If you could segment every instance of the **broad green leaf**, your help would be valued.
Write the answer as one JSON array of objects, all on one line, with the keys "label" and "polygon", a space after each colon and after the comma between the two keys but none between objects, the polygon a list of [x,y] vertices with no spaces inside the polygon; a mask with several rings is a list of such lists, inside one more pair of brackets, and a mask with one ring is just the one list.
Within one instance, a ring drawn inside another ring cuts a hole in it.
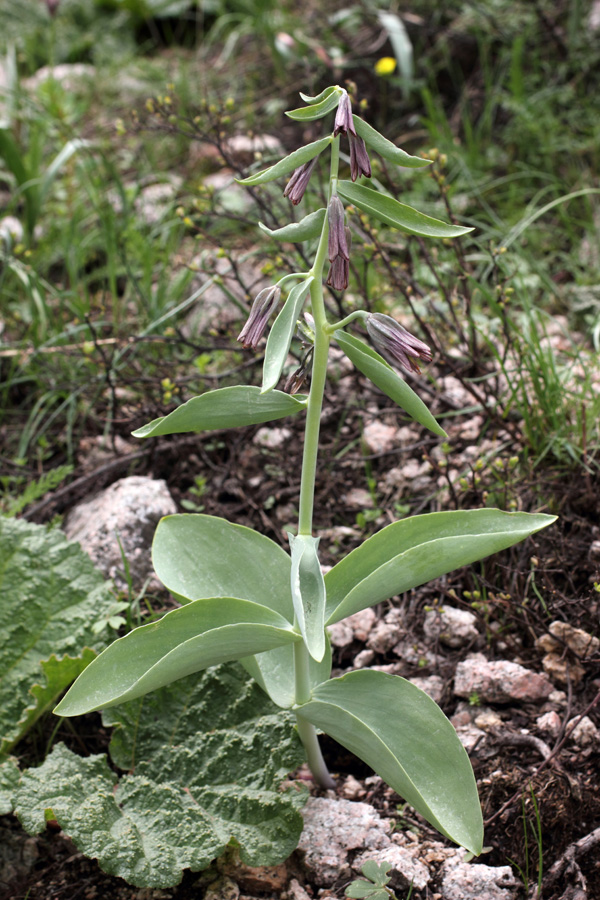
[{"label": "broad green leaf", "polygon": [[308,535],[289,535],[291,554],[291,591],[296,618],[310,656],[317,662],[321,662],[326,650],[324,617],[326,600],[324,582],[317,551],[319,539]]},{"label": "broad green leaf", "polygon": [[110,752],[116,765],[136,772],[120,777],[110,768],[104,755],[82,759],[59,744],[41,767],[24,772],[16,796],[17,815],[30,834],[44,830],[46,810],[56,818],[82,852],[97,859],[104,870],[140,887],[165,888],[179,883],[184,867],[197,871],[207,867],[232,841],[239,845],[242,861],[251,866],[278,864],[294,850],[303,826],[299,809],[307,794],[297,790],[278,791],[283,776],[301,763],[305,755],[293,727],[293,718],[276,710],[238,666],[221,666],[104,713],[105,724],[116,726]]},{"label": "broad green leaf", "polygon": [[270,229],[262,223],[259,224],[260,229],[266,234],[275,239],[289,242],[296,243],[320,237],[326,213],[326,208],[321,208],[311,213],[304,217],[298,222],[294,222],[277,229]]},{"label": "broad green leaf", "polygon": [[455,238],[466,234],[474,230],[473,228],[452,225],[426,215],[407,205],[403,204],[391,197],[378,191],[350,181],[340,180],[338,184],[338,194],[343,200],[354,205],[364,212],[373,216],[383,223],[409,234],[435,238]]},{"label": "broad green leaf", "polygon": [[345,890],[345,896],[357,900],[390,900],[390,894],[384,889],[378,887],[372,883],[360,880],[356,880],[349,885]]},{"label": "broad green leaf", "polygon": [[333,110],[337,108],[342,91],[335,87],[334,90],[317,103],[312,103],[311,105],[286,112],[285,115],[296,121],[312,121],[323,117]]},{"label": "broad green leaf", "polygon": [[447,511],[415,516],[393,523],[368,539],[333,567],[325,576],[327,595],[326,623],[331,624],[370,606],[509,547],[553,523],[557,517],[542,514],[510,513],[494,509],[479,509],[462,511]]},{"label": "broad green leaf", "polygon": [[[285,709],[290,709],[295,702],[294,662],[293,645],[286,645],[256,656],[245,658],[240,661],[249,674],[253,677],[274,703]],[[326,633],[326,646],[323,658],[319,663],[309,656],[309,679],[311,688],[321,683],[331,677],[332,661],[331,644]]]},{"label": "broad green leaf", "polygon": [[298,413],[306,408],[307,398],[302,395],[294,397],[282,392],[275,391],[266,396],[262,395],[260,389],[255,386],[238,385],[214,390],[191,399],[166,416],[154,420],[133,432],[134,437],[143,438],[177,433],[194,432],[258,424]]},{"label": "broad green leaf", "polygon": [[79,715],[134,699],[208,667],[272,649],[283,644],[298,640],[299,636],[282,616],[265,606],[244,599],[221,597],[197,600],[168,613],[161,619],[138,628],[113,643],[87,667],[54,710],[56,715],[69,716]]},{"label": "broad green leaf", "polygon": [[311,700],[297,708],[304,718],[328,734],[364,761],[438,830],[452,840],[476,854],[481,853],[483,841],[483,823],[475,780],[469,759],[453,727],[434,701],[409,681],[383,672],[361,670],[329,681],[315,688]]},{"label": "broad green leaf", "polygon": [[[313,280],[313,276],[294,286],[288,296],[270,331],[267,342],[263,367],[263,382],[260,395],[269,395],[278,382],[285,364],[298,319],[305,301],[307,293]],[[290,396],[286,394],[282,396]]]},{"label": "broad green leaf", "polygon": [[26,732],[45,710],[51,706],[94,652],[102,650],[107,644],[107,633],[94,633],[93,624],[106,616],[114,601],[110,586],[77,543],[68,541],[59,529],[49,529],[20,520],[0,517],[0,625],[2,632],[0,647],[0,752],[7,752]]},{"label": "broad green leaf", "polygon": [[338,344],[359,371],[396,403],[413,419],[436,434],[443,437],[447,434],[433,416],[420,398],[394,369],[388,364],[384,358],[363,341],[339,329],[334,332],[334,337]]},{"label": "broad green leaf", "polygon": [[273,165],[244,179],[236,179],[240,185],[254,186],[272,181],[285,175],[315,158],[331,143],[332,139],[331,135],[317,141],[304,145]]},{"label": "broad green leaf", "polygon": [[433,161],[410,155],[390,141],[384,137],[360,117],[353,115],[353,120],[357,134],[362,137],[366,144],[381,156],[399,166],[411,168],[421,168],[429,165]]},{"label": "broad green leaf", "polygon": [[13,797],[19,782],[20,773],[17,760],[12,757],[0,758],[0,815],[6,815],[12,813],[13,809]]},{"label": "broad green leaf", "polygon": [[199,514],[183,514],[164,517],[156,529],[152,550],[153,563],[157,576],[169,590],[184,598],[195,600],[221,596],[236,597],[269,607],[291,623],[294,619],[290,585],[290,557],[279,545],[265,536],[247,527],[230,523],[223,518]]},{"label": "broad green leaf", "polygon": [[337,92],[338,97],[342,90],[337,86],[329,86],[315,96],[310,96],[303,93],[299,92],[301,99],[306,103],[312,105],[320,102],[330,96],[333,92]]}]

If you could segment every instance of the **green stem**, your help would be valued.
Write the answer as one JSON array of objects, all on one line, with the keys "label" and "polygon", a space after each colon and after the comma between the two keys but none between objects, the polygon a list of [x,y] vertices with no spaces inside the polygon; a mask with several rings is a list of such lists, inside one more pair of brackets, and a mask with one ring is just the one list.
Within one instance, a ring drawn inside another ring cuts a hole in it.
[{"label": "green stem", "polygon": [[334,331],[338,329],[344,328],[353,321],[360,318],[366,319],[370,314],[363,310],[357,310],[347,316],[343,319],[331,324],[327,326],[326,330],[328,334],[333,334]]},{"label": "green stem", "polygon": [[[330,336],[323,295],[323,271],[328,249],[328,221],[325,217],[315,258],[310,274],[314,276],[310,286],[311,309],[315,325],[315,333],[311,385],[308,403],[303,454],[299,508],[298,534],[312,535],[315,482],[321,414],[327,370]],[[305,748],[310,769],[317,783],[323,787],[332,788],[334,784],[322,756],[315,727],[300,714],[296,713],[298,732]],[[301,705],[309,701],[311,695],[310,662],[308,651],[304,642],[297,642],[294,647],[295,691],[296,703]],[[335,191],[339,161],[339,136],[331,144],[330,195]]]}]

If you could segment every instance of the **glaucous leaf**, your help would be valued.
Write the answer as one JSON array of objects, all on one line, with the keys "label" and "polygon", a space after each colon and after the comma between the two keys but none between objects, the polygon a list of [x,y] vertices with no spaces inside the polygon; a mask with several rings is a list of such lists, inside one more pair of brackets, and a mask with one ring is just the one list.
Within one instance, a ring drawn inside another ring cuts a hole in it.
[{"label": "glaucous leaf", "polygon": [[294,222],[277,229],[271,229],[262,223],[259,223],[260,229],[269,236],[278,240],[296,243],[318,238],[321,233],[326,213],[325,208],[321,208],[305,216],[298,222]]},{"label": "glaucous leaf", "polygon": [[410,155],[383,136],[360,117],[353,115],[353,120],[357,134],[364,140],[366,144],[381,156],[389,161],[394,163],[399,166],[411,168],[419,168],[431,165],[431,160],[425,159]]},{"label": "glaucous leaf", "polygon": [[[274,703],[284,709],[289,709],[295,704],[294,655],[293,645],[289,644],[267,652],[240,660],[245,669],[257,682]],[[324,656],[319,663],[309,655],[309,680],[311,688],[321,683],[331,677],[332,663],[332,655],[329,637],[326,632],[325,637],[326,644]]]},{"label": "glaucous leaf", "polygon": [[553,523],[557,517],[542,514],[510,513],[494,509],[437,512],[412,517],[393,523],[368,539],[334,566],[325,576],[327,595],[326,622],[331,624],[361,610],[464,566],[507,548]]},{"label": "glaucous leaf", "polygon": [[319,539],[308,535],[289,535],[291,554],[291,588],[294,610],[299,627],[310,656],[317,662],[321,662],[326,650],[324,617],[325,611],[325,586],[317,552]]},{"label": "glaucous leaf", "polygon": [[397,372],[389,365],[383,357],[367,344],[353,335],[339,329],[334,332],[334,337],[340,347],[357,368],[363,374],[407,413],[410,417],[437,435],[444,437],[446,433],[433,416],[424,403]]},{"label": "glaucous leaf", "polygon": [[320,102],[330,96],[335,91],[338,95],[341,93],[341,89],[337,86],[328,86],[316,96],[310,96],[303,93],[304,92],[299,92],[301,99],[307,104],[315,104]]},{"label": "glaucous leaf", "polygon": [[152,437],[177,433],[194,432],[258,424],[298,413],[306,408],[307,398],[303,395],[292,396],[275,390],[267,396],[262,395],[260,390],[257,386],[237,385],[207,392],[186,402],[166,416],[158,418],[132,432],[133,436],[140,438]]},{"label": "glaucous leaf", "polygon": [[252,684],[240,667],[228,665],[182,680],[158,692],[105,713],[105,722],[116,727],[110,751],[116,764],[136,772],[120,777],[109,767],[105,756],[79,757],[61,745],[56,746],[41,767],[24,772],[16,796],[16,810],[25,829],[34,834],[46,828],[46,812],[56,819],[83,853],[98,860],[103,870],[140,887],[165,888],[179,883],[184,868],[203,870],[233,842],[239,846],[242,859],[249,866],[272,865],[283,861],[296,846],[303,824],[299,810],[307,794],[295,789],[279,791],[282,776],[302,763],[305,755],[293,728],[292,717],[275,710],[258,686]]},{"label": "glaucous leaf", "polygon": [[236,597],[266,606],[283,616],[290,623],[294,620],[290,584],[290,557],[280,546],[267,537],[247,527],[233,524],[222,518],[200,514],[183,514],[164,517],[157,526],[152,547],[153,564],[157,575],[167,589],[184,598],[194,600],[221,596]]},{"label": "glaucous leaf", "polygon": [[483,824],[476,783],[468,756],[451,724],[434,701],[410,682],[394,675],[370,670],[362,670],[349,673],[316,687],[309,702],[297,708],[303,717],[332,737],[364,761],[441,833],[477,855],[482,851]]},{"label": "glaucous leaf", "polygon": [[378,191],[360,184],[355,184],[351,181],[341,180],[338,184],[338,195],[348,203],[353,204],[365,213],[373,216],[383,223],[409,234],[433,238],[455,238],[466,234],[474,230],[474,228],[451,225],[424,214],[411,207],[401,203],[393,198]]},{"label": "glaucous leaf", "polygon": [[55,701],[92,657],[106,646],[108,639],[106,630],[95,634],[93,624],[107,615],[115,600],[111,587],[77,543],[68,541],[60,529],[46,527],[11,518],[0,517],[0,626],[2,633],[0,644],[0,753],[7,752]]},{"label": "glaucous leaf", "polygon": [[169,612],[158,621],[144,625],[115,641],[86,668],[54,710],[56,715],[74,716],[109,707],[144,695],[179,679],[217,664],[242,658],[254,653],[260,653],[300,639],[288,621],[268,607],[246,600],[221,596],[216,598],[197,600]]},{"label": "glaucous leaf", "polygon": [[305,145],[296,150],[273,165],[244,179],[236,179],[240,185],[253,186],[269,182],[285,175],[315,158],[331,143],[332,139],[331,135]]},{"label": "glaucous leaf", "polygon": [[[311,277],[293,287],[290,292],[270,331],[267,341],[263,366],[263,381],[260,395],[269,395],[280,379],[282,371],[286,361],[298,318],[299,318],[313,277]],[[286,394],[282,396],[290,396]]]},{"label": "glaucous leaf", "polygon": [[299,121],[313,121],[323,117],[335,109],[338,105],[342,91],[335,87],[332,92],[325,95],[322,99],[317,102],[313,102],[308,106],[285,112],[285,115],[294,120]]}]

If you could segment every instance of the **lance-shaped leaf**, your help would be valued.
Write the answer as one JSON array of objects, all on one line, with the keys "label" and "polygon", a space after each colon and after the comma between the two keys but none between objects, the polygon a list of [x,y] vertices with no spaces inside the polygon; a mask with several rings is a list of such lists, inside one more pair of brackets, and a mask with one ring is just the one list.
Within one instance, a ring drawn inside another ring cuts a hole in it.
[{"label": "lance-shaped leaf", "polygon": [[339,562],[326,574],[327,604],[326,616],[327,624],[332,624],[356,612],[459,568],[507,548],[553,523],[557,517],[542,514],[508,513],[494,508],[462,511],[447,511],[415,516],[393,523],[368,539]]},{"label": "lance-shaped leaf", "polygon": [[421,399],[395,370],[376,351],[363,341],[339,329],[334,332],[334,337],[338,344],[359,371],[396,403],[413,419],[439,436],[445,437],[446,433],[433,416]]},{"label": "lance-shaped leaf", "polygon": [[333,91],[325,96],[317,102],[313,102],[308,106],[288,111],[284,114],[290,118],[297,121],[312,121],[323,117],[333,110],[338,106],[339,101],[342,90],[336,87]]},{"label": "lance-shaped leaf", "polygon": [[452,225],[424,214],[411,207],[401,203],[393,198],[376,190],[348,181],[343,180],[338,182],[338,193],[341,198],[354,205],[367,214],[373,216],[383,223],[409,234],[433,238],[455,238],[466,234],[474,230],[473,228]]},{"label": "lance-shaped leaf", "polygon": [[113,643],[85,669],[55,709],[56,715],[73,716],[101,709],[139,697],[181,678],[220,663],[238,659],[253,653],[259,653],[299,639],[287,620],[266,606],[235,598],[220,597],[195,601],[168,613],[160,620],[138,628]]},{"label": "lance-shaped leaf", "polygon": [[318,156],[332,141],[332,136],[328,136],[317,141],[307,144],[296,150],[275,164],[244,179],[236,179],[241,185],[253,186],[272,181],[284,176]]},{"label": "lance-shaped leaf", "polygon": [[263,367],[263,382],[260,394],[268,396],[278,382],[285,364],[298,319],[305,301],[313,276],[294,286],[290,292],[283,307],[277,317],[268,336]]},{"label": "lance-shaped leaf", "polygon": [[307,95],[302,92],[298,92],[301,98],[306,104],[316,104],[330,96],[333,92],[337,92],[338,98],[342,89],[337,86],[328,86],[315,96],[311,96]]},{"label": "lance-shaped leaf", "polygon": [[291,396],[283,392],[275,391],[264,397],[257,386],[238,385],[214,390],[191,399],[166,416],[154,420],[133,432],[134,437],[142,438],[186,432],[200,432],[210,430],[259,424],[295,414],[306,408],[307,398],[303,395]]},{"label": "lance-shaped leaf", "polygon": [[476,854],[482,851],[483,824],[475,779],[467,754],[450,722],[431,698],[411,683],[397,676],[375,671],[362,670],[331,680],[314,689],[311,700],[298,708],[304,718],[328,734],[364,761],[441,833]]},{"label": "lance-shaped leaf", "polygon": [[353,115],[353,120],[357,134],[364,140],[366,144],[378,153],[382,157],[402,167],[415,168],[419,168],[427,166],[433,161],[410,155],[383,136],[360,117]]},{"label": "lance-shaped leaf", "polygon": [[269,236],[278,240],[296,243],[312,239],[318,238],[321,233],[326,212],[325,207],[311,213],[304,217],[298,222],[294,222],[277,229],[271,229],[262,223],[259,224],[260,229]]},{"label": "lance-shaped leaf", "polygon": [[323,659],[326,647],[325,640],[325,586],[317,552],[319,539],[308,535],[289,535],[291,554],[291,591],[296,619],[310,656],[318,663]]},{"label": "lance-shaped leaf", "polygon": [[44,830],[47,816],[55,817],[83,853],[98,860],[103,870],[141,887],[166,888],[179,883],[184,867],[196,871],[207,867],[233,841],[238,845],[243,862],[252,866],[277,864],[294,850],[303,825],[299,808],[307,796],[304,791],[279,789],[283,777],[301,763],[305,755],[293,727],[293,717],[275,709],[259,687],[235,664],[209,670],[103,714],[104,724],[116,728],[109,750],[114,764],[135,774],[118,777],[103,755],[82,759],[59,744],[40,767],[23,774],[16,798],[17,814],[30,834]]}]

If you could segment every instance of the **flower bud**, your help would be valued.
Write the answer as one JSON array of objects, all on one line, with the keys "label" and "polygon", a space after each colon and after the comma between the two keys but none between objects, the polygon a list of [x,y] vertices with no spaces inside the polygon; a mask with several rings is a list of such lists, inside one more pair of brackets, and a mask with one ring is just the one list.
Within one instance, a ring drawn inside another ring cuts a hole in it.
[{"label": "flower bud", "polygon": [[318,158],[318,156],[299,167],[294,171],[284,191],[283,196],[289,198],[293,205],[299,204],[302,199],[314,168]]},{"label": "flower bud", "polygon": [[60,0],[42,0],[46,5],[50,14],[52,17],[55,15],[60,2]]},{"label": "flower bud", "polygon": [[334,124],[334,136],[349,133],[356,136],[352,115],[352,107],[348,94],[345,90],[340,98],[337,109]]},{"label": "flower bud", "polygon": [[254,301],[247,321],[237,339],[244,347],[255,350],[265,330],[269,317],[280,301],[281,289],[277,286],[266,288],[259,292]]},{"label": "flower bud", "polygon": [[371,168],[365,142],[361,137],[351,134],[348,135],[350,151],[350,160],[351,178],[354,183],[361,174],[371,178]]},{"label": "flower bud", "polygon": [[337,256],[342,255],[345,259],[349,259],[349,250],[346,238],[344,221],[345,215],[343,205],[338,196],[334,195],[330,200],[327,208],[328,226],[328,257],[331,263]]},{"label": "flower bud", "polygon": [[368,316],[366,322],[367,331],[376,347],[386,353],[396,362],[408,371],[420,373],[419,367],[416,361],[431,362],[432,356],[430,348],[423,342],[409,332],[391,317],[383,314],[375,313]]}]

